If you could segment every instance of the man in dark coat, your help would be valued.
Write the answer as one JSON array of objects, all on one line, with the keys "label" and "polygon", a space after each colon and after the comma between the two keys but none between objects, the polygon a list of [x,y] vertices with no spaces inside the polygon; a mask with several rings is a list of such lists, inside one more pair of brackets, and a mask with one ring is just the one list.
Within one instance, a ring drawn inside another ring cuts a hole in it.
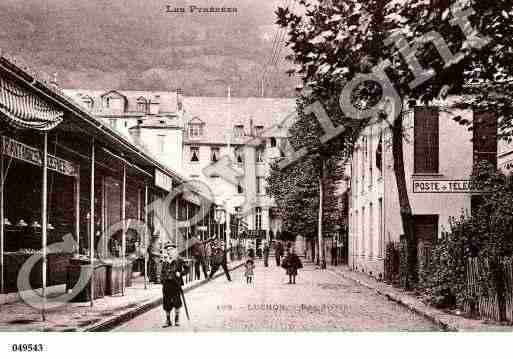
[{"label": "man in dark coat", "polygon": [[279,268],[280,264],[281,258],[283,255],[284,249],[282,244],[281,241],[277,241],[275,247],[275,254],[276,264]]},{"label": "man in dark coat", "polygon": [[266,244],[265,242],[263,252],[264,260],[264,266],[267,267],[268,267],[269,252],[270,252],[269,246],[266,241]]},{"label": "man in dark coat", "polygon": [[182,277],[188,273],[189,269],[184,260],[179,256],[178,251],[175,245],[168,244],[164,248],[162,259],[162,265],[161,280],[163,287],[163,308],[166,313],[166,322],[165,327],[171,326],[171,311],[175,309],[175,326],[179,326],[179,319],[180,309],[183,303],[181,298],[183,281]]},{"label": "man in dark coat", "polygon": [[337,265],[337,248],[336,246],[332,246],[331,249],[331,253],[330,251],[331,257],[331,264],[335,266]]},{"label": "man in dark coat", "polygon": [[228,281],[231,281],[231,279],[227,265],[227,261],[226,254],[223,243],[219,239],[215,239],[211,242],[212,252],[212,268],[210,274],[209,279],[212,279],[213,275],[216,273],[220,266],[222,267]]},{"label": "man in dark coat", "polygon": [[196,279],[200,279],[200,273],[199,271],[200,265],[204,275],[204,278],[208,278],[207,269],[207,263],[206,252],[204,243],[201,241],[198,235],[192,237],[191,253],[195,261],[195,271]]}]

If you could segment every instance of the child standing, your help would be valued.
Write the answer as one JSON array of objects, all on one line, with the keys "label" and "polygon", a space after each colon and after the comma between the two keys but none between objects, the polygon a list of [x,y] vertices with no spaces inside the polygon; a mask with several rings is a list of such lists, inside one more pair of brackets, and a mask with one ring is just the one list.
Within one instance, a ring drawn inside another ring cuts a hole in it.
[{"label": "child standing", "polygon": [[293,246],[288,252],[283,262],[282,266],[285,270],[286,268],[286,273],[289,277],[289,284],[296,284],[296,277],[298,273],[298,269],[304,268],[303,267],[302,262],[295,252],[295,250]]},{"label": "child standing", "polygon": [[254,270],[255,266],[253,261],[252,259],[248,259],[245,264],[245,272],[244,274],[246,278],[247,284],[252,283],[252,279],[254,274]]}]

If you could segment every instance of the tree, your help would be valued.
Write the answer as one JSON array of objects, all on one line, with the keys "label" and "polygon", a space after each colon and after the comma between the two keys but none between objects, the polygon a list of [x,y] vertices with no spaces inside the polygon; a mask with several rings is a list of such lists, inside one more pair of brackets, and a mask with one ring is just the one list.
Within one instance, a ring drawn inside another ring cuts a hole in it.
[{"label": "tree", "polygon": [[[511,127],[512,109],[511,92],[513,40],[507,34],[511,31],[512,1],[486,2],[463,0],[452,2],[448,0],[365,0],[361,1],[349,0],[320,1],[315,4],[305,0],[296,0],[303,8],[303,14],[293,13],[287,8],[279,8],[277,12],[278,24],[289,29],[288,43],[294,51],[290,58],[298,66],[291,71],[301,75],[304,85],[309,87],[312,100],[338,98],[340,91],[333,91],[341,88],[360,73],[371,74],[380,66],[383,71],[379,77],[389,82],[399,104],[399,110],[389,123],[392,134],[392,147],[394,166],[403,230],[407,242],[410,279],[408,287],[415,282],[415,248],[412,211],[406,186],[403,156],[403,127],[402,104],[410,98],[426,105],[440,95],[468,91],[472,96],[462,100],[460,106],[474,106],[497,113],[501,120],[499,127],[507,135]],[[381,101],[385,94],[384,82],[366,81],[352,91],[350,102],[366,111]],[[345,124],[355,130],[350,138],[355,139],[359,128],[365,127],[365,120],[355,126],[353,121]],[[451,56],[440,52],[440,38],[446,44]],[[382,112],[377,118],[390,117],[390,113]],[[474,13],[470,15],[464,12],[473,9]],[[480,86],[468,86],[472,81]],[[350,146],[350,141],[346,141],[346,148]],[[452,56],[452,62],[445,61]],[[415,64],[411,59],[419,59]]]}]

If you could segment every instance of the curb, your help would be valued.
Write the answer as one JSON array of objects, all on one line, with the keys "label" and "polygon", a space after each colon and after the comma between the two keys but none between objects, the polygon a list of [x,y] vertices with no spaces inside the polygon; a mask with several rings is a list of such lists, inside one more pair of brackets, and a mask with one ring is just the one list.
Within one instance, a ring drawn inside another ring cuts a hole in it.
[{"label": "curb", "polygon": [[405,301],[399,296],[393,293],[387,293],[376,287],[361,281],[361,280],[354,278],[347,274],[342,272],[337,272],[330,270],[328,270],[331,274],[345,278],[353,281],[359,285],[365,287],[374,291],[378,294],[385,297],[391,301],[395,302],[417,314],[421,315],[432,322],[444,331],[451,332],[458,332],[459,330],[456,326],[452,325],[440,318],[435,314],[431,313],[416,305]]},{"label": "curb", "polygon": [[[137,307],[113,317],[107,319],[96,324],[87,327],[79,331],[86,332],[98,332],[109,331],[122,324],[161,305],[164,299],[160,296],[160,297],[145,302]],[[188,287],[183,289],[183,292],[186,293],[208,282],[206,279],[195,283]],[[229,269],[230,272],[243,266],[245,263],[241,263]],[[217,278],[220,276],[224,275],[223,271],[216,273],[213,277],[213,279]]]}]

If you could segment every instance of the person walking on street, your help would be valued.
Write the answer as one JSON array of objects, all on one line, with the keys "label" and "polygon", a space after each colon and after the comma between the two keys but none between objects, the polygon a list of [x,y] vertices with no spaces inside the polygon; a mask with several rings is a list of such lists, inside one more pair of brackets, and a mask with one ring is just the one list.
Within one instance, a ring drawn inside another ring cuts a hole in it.
[{"label": "person walking on street", "polygon": [[267,267],[268,267],[269,252],[270,252],[269,246],[267,242],[264,245],[263,253],[264,259],[264,266]]},{"label": "person walking on street", "polygon": [[337,266],[337,247],[332,245],[330,253],[331,255],[331,263],[333,266]]},{"label": "person walking on street", "polygon": [[196,279],[200,279],[200,265],[203,272],[205,279],[208,278],[207,269],[207,262],[205,246],[203,242],[200,239],[198,235],[192,236],[192,243],[191,250],[192,256],[195,261],[195,273]]},{"label": "person walking on street", "polygon": [[171,312],[174,308],[174,325],[179,327],[179,321],[180,309],[182,306],[182,289],[183,281],[182,276],[186,275],[189,271],[189,269],[182,257],[179,256],[178,251],[175,245],[169,244],[164,248],[162,262],[161,282],[163,286],[163,308],[166,314],[166,323],[164,327],[168,327],[172,325],[171,320]]},{"label": "person walking on street", "polygon": [[222,243],[219,239],[214,239],[211,244],[212,250],[212,268],[208,279],[212,279],[213,275],[216,273],[220,266],[222,267],[228,281],[231,281],[231,279],[227,265],[226,253]]},{"label": "person walking on street", "polygon": [[275,247],[275,252],[276,266],[280,267],[281,258],[283,255],[284,250],[281,241],[277,241]]},{"label": "person walking on street", "polygon": [[289,277],[289,284],[296,284],[296,277],[298,273],[298,269],[303,268],[302,262],[295,252],[295,248],[293,247],[290,249],[288,249],[287,254],[283,261],[282,268],[286,269],[286,273]]},{"label": "person walking on street", "polygon": [[248,259],[245,264],[245,269],[244,276],[246,277],[246,281],[248,285],[249,284],[253,282],[252,281],[254,274],[254,270],[255,266],[253,261],[252,259]]}]

